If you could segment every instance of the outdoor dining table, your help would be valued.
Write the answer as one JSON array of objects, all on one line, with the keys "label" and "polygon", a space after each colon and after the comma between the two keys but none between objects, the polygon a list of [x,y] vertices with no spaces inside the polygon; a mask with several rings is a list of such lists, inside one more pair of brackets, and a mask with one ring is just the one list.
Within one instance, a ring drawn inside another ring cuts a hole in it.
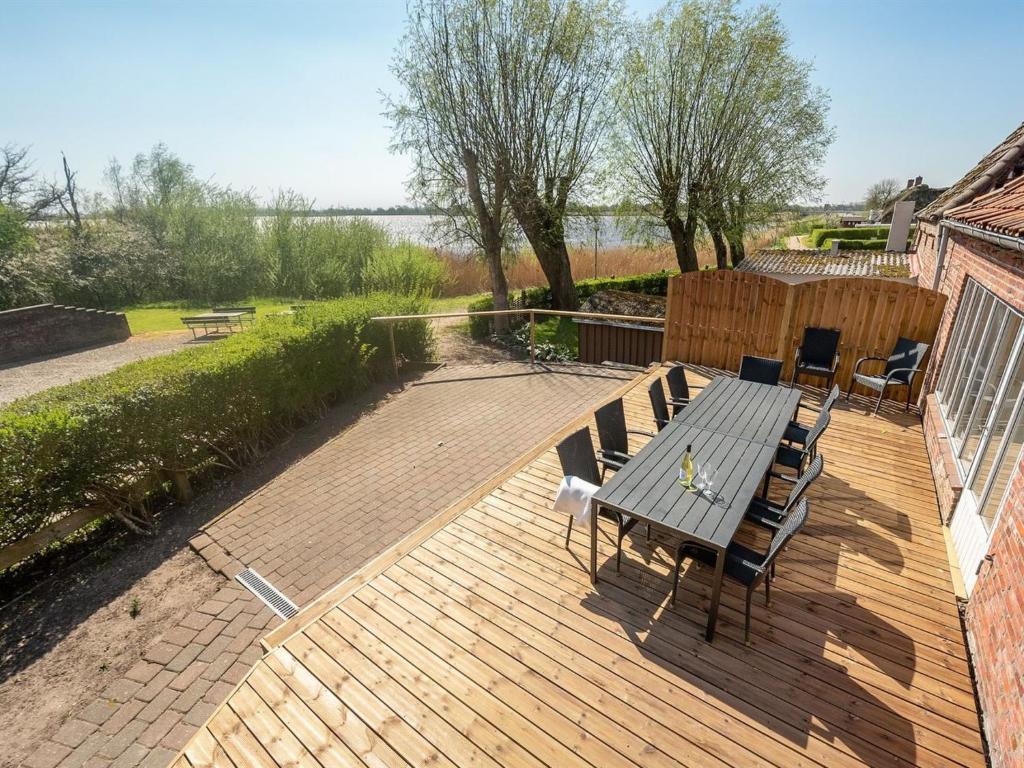
[{"label": "outdoor dining table", "polygon": [[[771,469],[779,443],[799,404],[801,394],[799,390],[718,376],[592,497],[590,571],[592,584],[597,582],[597,512],[602,506],[645,522],[658,529],[717,553],[706,635],[709,642],[714,636],[724,571],[725,552],[740,525],[766,473]],[[679,466],[686,447],[690,444],[695,466],[716,474],[711,491],[688,491],[679,481]]]}]

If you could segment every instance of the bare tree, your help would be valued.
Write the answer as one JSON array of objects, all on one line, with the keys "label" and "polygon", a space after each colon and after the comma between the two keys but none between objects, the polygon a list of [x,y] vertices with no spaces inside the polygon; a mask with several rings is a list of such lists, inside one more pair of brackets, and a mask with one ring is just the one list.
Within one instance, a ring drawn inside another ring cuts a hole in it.
[{"label": "bare tree", "polygon": [[507,179],[509,201],[517,221],[535,253],[551,288],[553,306],[562,309],[576,309],[577,301],[565,239],[566,214],[570,200],[591,182],[597,169],[598,154],[610,123],[609,90],[619,57],[621,24],[619,6],[605,0],[477,0],[478,32],[473,62],[476,92],[484,96],[490,144],[499,167]]},{"label": "bare tree", "polygon": [[[495,309],[508,309],[508,286],[502,261],[512,232],[507,175],[495,156],[493,142],[489,141],[486,109],[474,75],[482,21],[476,0],[413,0],[408,9],[408,27],[393,61],[393,71],[405,89],[399,100],[387,99],[388,111],[394,125],[394,147],[413,156],[414,170],[409,185],[414,198],[443,214],[442,234],[453,241],[468,240],[480,249],[487,265]],[[505,318],[497,318],[496,326],[505,327]]]},{"label": "bare tree", "polygon": [[884,178],[869,186],[866,195],[864,204],[866,209],[880,211],[886,208],[896,197],[900,191],[900,183],[894,178]]},{"label": "bare tree", "polygon": [[57,203],[63,193],[62,189],[54,184],[47,184],[34,170],[28,155],[29,149],[8,144],[0,148],[0,204],[21,213],[27,221],[38,220]]},{"label": "bare tree", "polygon": [[57,197],[57,201],[67,217],[71,220],[73,229],[78,234],[81,230],[82,223],[77,198],[77,184],[76,180],[77,172],[72,172],[65,154],[62,151],[62,163],[65,180],[64,188]]}]

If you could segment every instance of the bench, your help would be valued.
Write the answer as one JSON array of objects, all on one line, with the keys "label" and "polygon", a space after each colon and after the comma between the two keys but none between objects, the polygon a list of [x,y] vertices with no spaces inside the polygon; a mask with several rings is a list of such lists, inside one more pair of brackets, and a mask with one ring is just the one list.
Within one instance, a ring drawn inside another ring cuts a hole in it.
[{"label": "bench", "polygon": [[229,314],[242,313],[239,319],[250,323],[254,323],[256,318],[256,306],[228,306],[216,307],[216,306],[211,309],[212,314]]},{"label": "bench", "polygon": [[182,317],[181,320],[186,327],[192,331],[194,340],[200,337],[196,333],[197,328],[201,328],[204,332],[203,336],[208,336],[212,333],[233,333],[244,329],[246,312],[238,310],[233,311],[226,311],[200,315]]}]

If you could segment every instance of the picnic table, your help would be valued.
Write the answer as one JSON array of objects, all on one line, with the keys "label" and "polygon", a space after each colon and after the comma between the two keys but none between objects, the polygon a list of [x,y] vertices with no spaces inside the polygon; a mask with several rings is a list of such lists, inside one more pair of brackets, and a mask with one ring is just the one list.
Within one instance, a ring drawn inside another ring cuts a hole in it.
[{"label": "picnic table", "polygon": [[222,332],[233,333],[244,329],[245,318],[249,313],[243,309],[232,310],[234,311],[213,312],[197,315],[181,317],[183,324],[192,331],[194,340],[198,338],[196,331],[198,327],[204,330],[203,336]]},{"label": "picnic table", "polygon": [[[714,635],[724,571],[725,550],[732,541],[766,473],[771,469],[782,435],[799,405],[801,393],[795,389],[743,381],[728,377],[717,377],[592,497],[590,571],[592,584],[597,582],[597,524],[599,507],[615,510],[716,553],[716,564],[706,634],[708,642]],[[691,445],[695,467],[704,466],[717,472],[711,493],[686,491],[677,479],[680,462],[687,445]]]}]

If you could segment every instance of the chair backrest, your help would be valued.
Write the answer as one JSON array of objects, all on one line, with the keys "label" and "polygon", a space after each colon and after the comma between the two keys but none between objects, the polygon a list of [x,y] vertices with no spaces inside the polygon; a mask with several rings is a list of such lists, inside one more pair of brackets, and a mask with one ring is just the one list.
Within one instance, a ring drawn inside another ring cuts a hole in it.
[{"label": "chair backrest", "polygon": [[840,396],[841,392],[838,385],[834,385],[822,405],[821,411],[830,411]]},{"label": "chair backrest", "polygon": [[601,450],[611,451],[628,454],[628,437],[622,398],[618,398],[602,406],[595,411],[595,417]]},{"label": "chair backrest", "polygon": [[682,365],[677,365],[670,368],[666,375],[667,380],[671,397],[678,400],[689,400],[690,398],[688,383],[686,378],[685,369]]},{"label": "chair backrest", "polygon": [[819,453],[805,470],[791,490],[784,507],[784,512],[788,513],[793,507],[802,497],[812,482],[818,478],[823,471],[823,457]]},{"label": "chair backrest", "polygon": [[[930,346],[926,343],[900,337],[897,341],[895,346],[886,363],[885,372],[886,377],[895,369],[914,369],[919,368]],[[892,380],[907,384],[913,374],[907,370],[893,375]]]},{"label": "chair backrest", "polygon": [[818,440],[828,427],[830,423],[831,416],[829,411],[823,409],[819,414],[814,426],[810,430],[804,447],[806,451],[811,452]]},{"label": "chair backrest", "polygon": [[556,449],[564,475],[571,475],[596,485],[601,485],[600,473],[597,462],[589,429],[584,427],[566,437],[557,445]]},{"label": "chair backrest", "polygon": [[660,378],[655,378],[648,387],[649,397],[651,402],[654,419],[659,431],[671,420],[669,413],[662,382]]},{"label": "chair backrest", "polygon": [[803,528],[808,516],[808,504],[806,499],[801,499],[796,506],[786,517],[782,525],[773,537],[761,568],[764,573],[793,536]]},{"label": "chair backrest", "polygon": [[784,363],[781,360],[744,355],[741,360],[738,378],[742,380],[773,385],[778,385]]},{"label": "chair backrest", "polygon": [[837,329],[813,327],[805,327],[802,343],[800,349],[800,359],[802,363],[808,363],[830,368],[834,364],[840,341],[841,331]]}]

